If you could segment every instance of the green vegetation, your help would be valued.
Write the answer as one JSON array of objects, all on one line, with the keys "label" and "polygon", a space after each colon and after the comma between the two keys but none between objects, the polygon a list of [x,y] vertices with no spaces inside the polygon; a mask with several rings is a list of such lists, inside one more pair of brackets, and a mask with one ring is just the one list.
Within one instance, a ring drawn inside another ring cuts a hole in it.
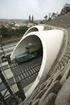
[{"label": "green vegetation", "polygon": [[10,38],[15,36],[19,37],[23,35],[28,28],[27,26],[21,26],[18,28],[17,28],[13,27],[15,28],[2,26],[0,29],[0,35],[2,35],[2,38]]},{"label": "green vegetation", "polygon": [[64,6],[64,7],[61,12],[60,14],[63,15],[69,12],[70,12],[70,6]]}]

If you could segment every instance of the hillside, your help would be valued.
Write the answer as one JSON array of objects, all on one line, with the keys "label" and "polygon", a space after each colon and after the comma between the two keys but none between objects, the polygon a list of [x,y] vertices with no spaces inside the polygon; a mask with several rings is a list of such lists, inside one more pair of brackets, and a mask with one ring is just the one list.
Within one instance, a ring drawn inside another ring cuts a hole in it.
[{"label": "hillside", "polygon": [[59,16],[54,19],[49,21],[48,23],[47,21],[47,24],[59,27],[66,28],[70,27],[70,12],[64,15]]}]

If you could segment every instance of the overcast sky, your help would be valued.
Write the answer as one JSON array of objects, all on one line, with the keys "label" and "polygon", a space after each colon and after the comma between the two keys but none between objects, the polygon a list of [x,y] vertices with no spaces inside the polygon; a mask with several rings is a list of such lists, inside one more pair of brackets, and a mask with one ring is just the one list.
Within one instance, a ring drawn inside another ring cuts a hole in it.
[{"label": "overcast sky", "polygon": [[30,13],[31,14],[33,15],[35,19],[43,19],[45,15],[51,12],[51,13],[54,12],[60,12],[60,11],[63,7],[65,3],[70,3],[70,0],[0,0],[0,18],[6,18],[11,19],[9,18],[13,19],[11,18],[18,19],[27,19]]}]

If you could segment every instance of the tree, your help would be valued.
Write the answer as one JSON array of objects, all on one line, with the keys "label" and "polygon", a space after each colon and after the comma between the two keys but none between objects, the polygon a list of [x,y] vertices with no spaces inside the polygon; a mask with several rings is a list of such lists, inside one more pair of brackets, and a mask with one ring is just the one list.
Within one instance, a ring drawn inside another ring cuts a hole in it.
[{"label": "tree", "polygon": [[16,36],[20,35],[19,36],[24,34],[25,32],[28,28],[27,26],[20,26],[18,29],[14,27],[15,28],[2,26],[0,29],[0,36],[1,34],[3,38],[8,38]]},{"label": "tree", "polygon": [[4,26],[2,26],[0,30],[1,30],[1,33],[2,37],[8,37],[8,28],[7,28]]},{"label": "tree", "polygon": [[44,19],[47,20],[47,16],[48,15],[44,16]]},{"label": "tree", "polygon": [[58,13],[53,12],[51,16],[51,19],[53,19],[57,17],[58,15]]},{"label": "tree", "polygon": [[17,29],[18,34],[24,34],[28,28],[27,26],[20,26],[18,30]]},{"label": "tree", "polygon": [[70,6],[69,5],[65,5],[63,9],[62,9],[60,14],[63,15],[69,12],[70,12]]}]

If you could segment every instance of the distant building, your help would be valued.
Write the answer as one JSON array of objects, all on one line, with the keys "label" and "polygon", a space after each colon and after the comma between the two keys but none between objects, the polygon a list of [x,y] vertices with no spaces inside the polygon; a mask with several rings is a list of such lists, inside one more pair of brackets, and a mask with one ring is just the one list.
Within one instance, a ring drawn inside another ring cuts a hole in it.
[{"label": "distant building", "polygon": [[32,14],[32,17],[30,14],[29,16],[29,22],[32,23],[34,22],[34,18]]},{"label": "distant building", "polygon": [[34,17],[32,15],[32,22],[34,22]]},{"label": "distant building", "polygon": [[29,15],[29,22],[31,22],[31,15]]}]

